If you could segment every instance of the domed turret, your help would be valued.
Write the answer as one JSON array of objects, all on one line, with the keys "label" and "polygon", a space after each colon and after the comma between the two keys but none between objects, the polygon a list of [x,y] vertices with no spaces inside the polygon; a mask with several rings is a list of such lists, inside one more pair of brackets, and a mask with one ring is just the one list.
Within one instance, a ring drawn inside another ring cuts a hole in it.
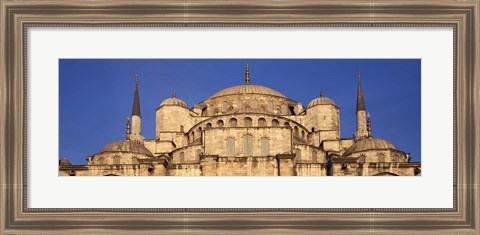
[{"label": "domed turret", "polygon": [[308,108],[310,108],[317,105],[335,105],[336,107],[336,103],[331,99],[323,96],[323,92],[321,90],[320,95],[321,96],[313,100],[308,104]]},{"label": "domed turret", "polygon": [[176,98],[176,94],[174,90],[173,94],[174,95],[170,98],[165,99],[160,105],[159,107],[166,106],[178,106],[183,107],[188,109],[188,106],[183,100]]}]

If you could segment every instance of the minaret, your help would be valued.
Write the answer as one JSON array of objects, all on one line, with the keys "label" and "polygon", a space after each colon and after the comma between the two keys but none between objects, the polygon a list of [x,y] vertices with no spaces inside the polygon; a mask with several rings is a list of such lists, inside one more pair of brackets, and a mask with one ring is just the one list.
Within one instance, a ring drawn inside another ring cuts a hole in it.
[{"label": "minaret", "polygon": [[248,85],[250,84],[250,77],[249,66],[250,65],[246,64],[245,80],[245,84]]},{"label": "minaret", "polygon": [[361,84],[360,77],[360,70],[358,70],[358,79],[357,96],[356,117],[357,130],[356,131],[354,135],[355,142],[356,141],[368,137],[366,114],[366,110],[364,100]]},{"label": "minaret", "polygon": [[367,124],[368,138],[372,138],[371,131],[372,131],[371,124],[371,120],[370,113],[367,113]]},{"label": "minaret", "polygon": [[144,140],[143,136],[141,134],[141,121],[140,104],[139,100],[138,81],[138,72],[136,75],[136,83],[134,97],[132,113],[131,120],[131,128],[130,139],[134,141],[137,141],[143,144],[143,140]]},{"label": "minaret", "polygon": [[130,132],[131,128],[130,123],[130,119],[128,116],[127,120],[126,129],[126,140],[129,141],[130,139],[130,134],[131,134]]}]

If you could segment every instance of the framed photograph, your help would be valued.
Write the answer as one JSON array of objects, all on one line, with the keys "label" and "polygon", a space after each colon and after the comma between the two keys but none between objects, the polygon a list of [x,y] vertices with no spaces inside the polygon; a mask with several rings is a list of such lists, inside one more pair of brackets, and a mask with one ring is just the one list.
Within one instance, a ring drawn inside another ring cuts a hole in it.
[{"label": "framed photograph", "polygon": [[0,149],[1,185],[0,234],[39,233],[149,233],[234,234],[239,233],[308,234],[421,233],[432,231],[437,234],[479,234],[479,124],[479,20],[479,1],[338,1],[230,1],[226,2],[194,1],[93,2],[1,1],[1,84]]}]

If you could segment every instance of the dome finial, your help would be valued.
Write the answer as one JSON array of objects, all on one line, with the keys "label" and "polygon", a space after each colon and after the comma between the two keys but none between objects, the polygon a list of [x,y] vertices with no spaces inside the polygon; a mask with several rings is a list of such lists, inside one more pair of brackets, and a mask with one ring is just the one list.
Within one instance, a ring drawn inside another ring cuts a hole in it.
[{"label": "dome finial", "polygon": [[172,97],[175,98],[176,98],[176,91],[174,89],[173,92]]},{"label": "dome finial", "polygon": [[246,84],[249,85],[250,83],[250,77],[249,66],[250,65],[246,64],[245,79]]},{"label": "dome finial", "polygon": [[130,140],[130,132],[131,134],[130,129],[131,129],[130,126],[130,119],[131,118],[127,117],[126,132],[126,140]]},{"label": "dome finial", "polygon": [[320,97],[323,98],[323,90],[321,88],[320,93]]},{"label": "dome finial", "polygon": [[372,137],[371,132],[372,131],[371,124],[371,119],[369,111],[367,114],[367,126],[368,136],[369,138]]}]

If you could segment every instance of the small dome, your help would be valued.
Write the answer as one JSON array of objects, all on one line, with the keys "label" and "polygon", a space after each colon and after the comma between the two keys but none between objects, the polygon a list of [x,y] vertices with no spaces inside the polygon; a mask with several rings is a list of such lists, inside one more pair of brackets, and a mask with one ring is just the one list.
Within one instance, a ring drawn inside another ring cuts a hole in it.
[{"label": "small dome", "polygon": [[335,105],[336,107],[336,104],[333,100],[322,96],[323,97],[319,97],[313,100],[308,104],[308,108],[318,105]]},{"label": "small dome", "polygon": [[160,104],[160,107],[165,106],[180,106],[188,109],[188,105],[182,100],[175,97],[170,98],[166,99]]},{"label": "small dome", "polygon": [[279,92],[273,89],[267,87],[256,85],[244,84],[246,85],[242,85],[230,87],[223,90],[214,94],[208,98],[211,99],[223,96],[232,95],[253,94],[259,94],[275,96],[286,98],[286,96]]},{"label": "small dome", "polygon": [[386,140],[378,138],[367,138],[358,141],[355,143],[345,151],[344,156],[348,156],[354,153],[370,150],[380,150],[393,149],[397,149],[395,145]]},{"label": "small dome", "polygon": [[59,165],[62,166],[71,166],[71,162],[67,159],[65,158],[61,160],[59,160]]},{"label": "small dome", "polygon": [[145,147],[141,144],[135,141],[126,140],[124,141],[119,141],[109,144],[103,148],[100,152],[100,153],[113,152],[128,152],[132,153],[143,154],[150,157],[153,157],[153,154]]}]

